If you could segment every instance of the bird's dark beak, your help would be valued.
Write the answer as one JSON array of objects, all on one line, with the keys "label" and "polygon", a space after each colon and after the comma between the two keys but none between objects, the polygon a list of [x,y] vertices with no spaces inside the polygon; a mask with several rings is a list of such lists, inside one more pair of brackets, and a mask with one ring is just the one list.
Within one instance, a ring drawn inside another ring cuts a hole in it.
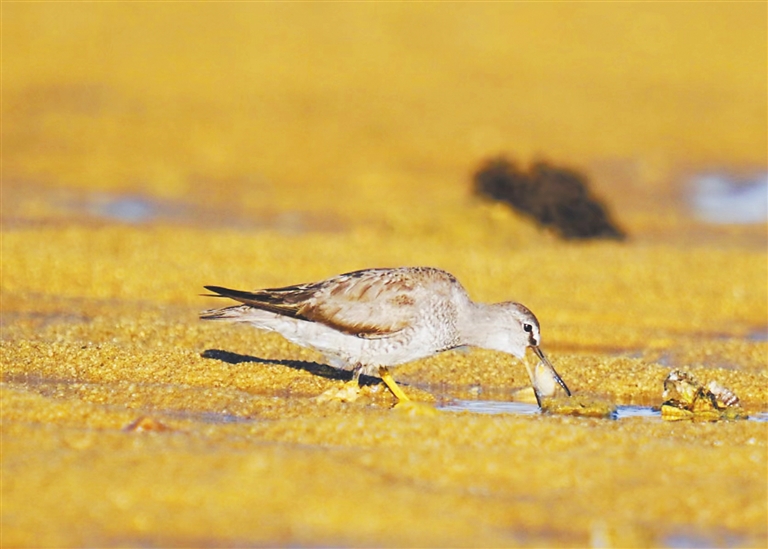
[{"label": "bird's dark beak", "polygon": [[539,359],[539,363],[532,368],[528,368],[529,375],[533,388],[535,392],[537,401],[540,407],[543,398],[550,398],[558,396],[571,396],[571,392],[542,351],[538,346],[532,345],[531,348]]}]

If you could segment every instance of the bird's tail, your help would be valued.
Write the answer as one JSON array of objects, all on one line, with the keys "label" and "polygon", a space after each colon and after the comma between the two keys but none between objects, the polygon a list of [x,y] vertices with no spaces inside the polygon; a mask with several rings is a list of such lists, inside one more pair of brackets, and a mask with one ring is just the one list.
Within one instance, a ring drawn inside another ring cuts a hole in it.
[{"label": "bird's tail", "polygon": [[250,307],[243,305],[236,305],[233,306],[222,308],[206,310],[199,313],[199,318],[202,320],[226,320],[235,322],[242,321],[248,321],[247,316]]}]

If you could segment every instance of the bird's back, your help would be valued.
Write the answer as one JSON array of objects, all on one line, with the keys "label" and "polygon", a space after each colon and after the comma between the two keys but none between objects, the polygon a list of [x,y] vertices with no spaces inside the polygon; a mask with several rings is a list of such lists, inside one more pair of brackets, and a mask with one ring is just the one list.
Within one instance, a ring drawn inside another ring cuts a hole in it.
[{"label": "bird's back", "polygon": [[425,312],[443,306],[447,315],[452,303],[457,300],[467,299],[465,290],[453,276],[442,270],[426,267],[405,267],[389,269],[370,269],[346,273],[318,282],[248,292],[213,286],[205,286],[218,295],[234,299],[248,306],[304,321],[320,323],[346,334],[367,338],[377,338],[386,337],[412,326],[423,318]]}]

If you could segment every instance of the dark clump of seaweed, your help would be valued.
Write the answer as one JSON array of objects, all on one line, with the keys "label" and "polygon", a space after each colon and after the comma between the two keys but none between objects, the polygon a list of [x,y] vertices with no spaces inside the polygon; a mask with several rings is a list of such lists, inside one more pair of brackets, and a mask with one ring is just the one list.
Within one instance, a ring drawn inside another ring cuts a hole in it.
[{"label": "dark clump of seaweed", "polygon": [[613,221],[605,205],[590,193],[587,177],[574,170],[556,166],[545,161],[539,161],[532,164],[527,172],[520,169],[514,162],[502,157],[485,162],[474,175],[474,191],[482,196],[507,203],[516,210],[535,219],[542,226],[552,228],[564,239],[590,239],[595,238],[624,239],[626,235]]}]

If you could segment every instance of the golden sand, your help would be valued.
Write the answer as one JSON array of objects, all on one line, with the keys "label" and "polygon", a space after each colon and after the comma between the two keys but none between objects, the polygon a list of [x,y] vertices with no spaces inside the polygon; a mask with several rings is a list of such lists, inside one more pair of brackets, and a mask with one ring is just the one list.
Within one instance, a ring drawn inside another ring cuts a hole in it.
[{"label": "golden sand", "polygon": [[[198,295],[206,283],[253,289],[297,283],[372,266],[433,265],[453,272],[477,301],[519,300],[535,311],[542,324],[543,348],[578,399],[619,405],[660,406],[663,380],[673,367],[735,391],[746,414],[768,412],[768,260],[764,227],[715,227],[693,221],[680,200],[686,175],[716,166],[744,172],[766,166],[765,4],[389,4],[15,4],[3,4],[2,371],[2,545],[8,547],[119,546],[765,546],[768,542],[768,422],[669,422],[643,416],[618,420],[567,416],[442,412],[431,418],[390,410],[394,398],[371,379],[358,403],[317,403],[314,397],[348,380],[315,353],[250,328],[197,321],[197,312],[221,303]],[[505,151],[524,161],[542,155],[586,169],[630,236],[627,242],[563,243],[505,208],[469,196],[471,173],[483,159]],[[528,383],[523,365],[496,352],[450,351],[397,369],[394,376],[414,398],[438,405],[453,398],[505,400]]]}]

